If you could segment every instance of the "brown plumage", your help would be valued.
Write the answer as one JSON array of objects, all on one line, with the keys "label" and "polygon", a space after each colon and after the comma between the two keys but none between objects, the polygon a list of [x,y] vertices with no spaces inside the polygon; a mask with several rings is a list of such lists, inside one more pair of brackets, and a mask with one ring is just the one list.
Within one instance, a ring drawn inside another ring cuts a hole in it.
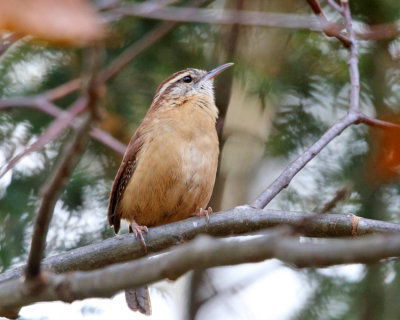
[{"label": "brown plumage", "polygon": [[[152,104],[145,117],[130,141],[113,184],[108,207],[108,221],[118,234],[121,218],[129,222],[131,231],[140,236],[145,246],[142,231],[148,232],[147,228],[184,219],[200,212],[209,203],[215,180],[219,150],[215,122],[219,113],[214,101],[213,78],[232,64],[225,64],[209,72],[196,69],[186,69],[171,75],[158,87]],[[130,289],[125,293],[129,308],[151,315],[151,307],[147,288]]]}]

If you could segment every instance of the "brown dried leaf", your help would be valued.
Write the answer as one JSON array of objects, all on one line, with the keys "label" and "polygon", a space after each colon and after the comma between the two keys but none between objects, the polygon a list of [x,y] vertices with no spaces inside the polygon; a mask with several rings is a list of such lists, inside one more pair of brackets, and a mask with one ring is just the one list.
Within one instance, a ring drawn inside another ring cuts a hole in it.
[{"label": "brown dried leaf", "polygon": [[[387,183],[400,176],[400,129],[396,128],[386,128],[384,129],[380,128],[372,131],[372,137],[376,147],[370,160],[367,169],[369,172],[368,176],[370,177],[372,183]],[[386,117],[383,120],[393,123],[400,124],[400,115],[392,115]]]},{"label": "brown dried leaf", "polygon": [[59,44],[78,46],[83,46],[101,39],[104,33],[104,28],[100,18],[87,0],[13,0],[11,1],[0,1],[0,29],[5,29],[21,33],[27,35],[32,35],[40,39]]}]

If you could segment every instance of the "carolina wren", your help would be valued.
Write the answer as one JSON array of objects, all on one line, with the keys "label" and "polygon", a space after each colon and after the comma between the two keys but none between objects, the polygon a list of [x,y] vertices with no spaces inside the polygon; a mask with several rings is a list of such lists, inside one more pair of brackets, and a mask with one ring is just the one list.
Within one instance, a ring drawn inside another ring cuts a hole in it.
[{"label": "carolina wren", "polygon": [[[208,72],[191,68],[180,71],[170,76],[159,85],[152,103],[145,117],[130,141],[113,184],[108,207],[108,221],[118,234],[121,218],[130,223],[130,230],[145,244],[142,232],[148,232],[147,228],[184,219],[193,215],[202,214],[211,196],[215,181],[219,153],[218,140],[215,124],[218,114],[214,99],[213,78],[234,63],[227,63]],[[147,287],[126,290],[126,298],[129,308],[151,315],[150,299]]]}]

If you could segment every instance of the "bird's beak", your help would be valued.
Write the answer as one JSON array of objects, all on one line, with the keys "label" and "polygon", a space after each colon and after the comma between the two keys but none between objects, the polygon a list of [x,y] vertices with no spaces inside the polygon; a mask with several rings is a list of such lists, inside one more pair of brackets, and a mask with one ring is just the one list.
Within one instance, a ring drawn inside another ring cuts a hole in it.
[{"label": "bird's beak", "polygon": [[226,69],[234,65],[234,63],[228,63],[224,64],[215,68],[207,73],[204,77],[203,80],[209,80],[213,79],[222,72]]}]

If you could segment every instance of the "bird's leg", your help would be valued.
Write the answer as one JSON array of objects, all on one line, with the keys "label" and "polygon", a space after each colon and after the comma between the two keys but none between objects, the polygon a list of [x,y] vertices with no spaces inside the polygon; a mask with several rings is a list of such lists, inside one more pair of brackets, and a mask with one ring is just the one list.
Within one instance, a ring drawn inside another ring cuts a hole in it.
[{"label": "bird's leg", "polygon": [[211,207],[207,207],[209,208],[206,210],[202,208],[200,208],[198,216],[204,216],[206,220],[207,225],[209,222],[209,213],[210,215],[213,211]]},{"label": "bird's leg", "polygon": [[146,252],[147,252],[147,247],[142,233],[145,232],[148,234],[149,232],[147,227],[138,225],[135,220],[132,220],[130,224],[129,229],[130,233],[134,233],[134,234],[136,238],[140,237],[140,239],[143,245]]}]

